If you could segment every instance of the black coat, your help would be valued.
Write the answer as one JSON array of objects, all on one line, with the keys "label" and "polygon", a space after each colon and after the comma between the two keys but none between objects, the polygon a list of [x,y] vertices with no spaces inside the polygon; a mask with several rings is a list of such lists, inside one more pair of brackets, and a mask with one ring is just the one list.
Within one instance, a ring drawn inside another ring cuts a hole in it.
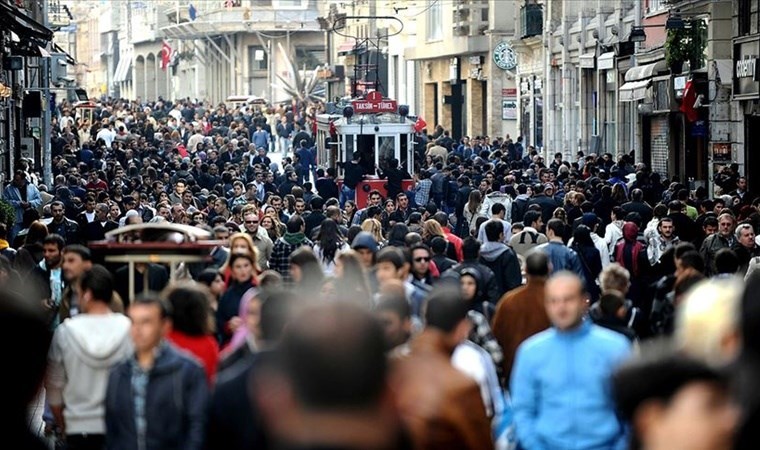
[{"label": "black coat", "polygon": [[481,255],[479,262],[493,271],[497,294],[496,299],[493,303],[498,302],[504,294],[517,287],[522,284],[522,276],[519,261],[515,253],[511,248],[507,247],[506,250],[501,253],[494,259],[489,259]]},{"label": "black coat", "polygon": [[536,204],[541,207],[542,215],[542,219],[544,223],[548,223],[548,222],[552,217],[554,212],[560,205],[558,201],[551,197],[549,197],[542,193],[533,196],[529,201],[528,205]]},{"label": "black coat", "polygon": [[209,406],[208,429],[206,448],[210,450],[222,449],[235,450],[245,450],[259,448],[267,448],[267,438],[257,410],[248,395],[240,395],[248,392],[251,379],[254,375],[254,368],[259,367],[270,357],[265,351],[255,354],[249,354],[237,360],[234,364],[219,372],[215,388]]},{"label": "black coat", "polygon": [[[193,359],[181,353],[169,344],[164,344],[150,372],[145,399],[145,416],[147,425],[145,444],[145,450],[199,450],[203,448],[205,437],[206,415],[209,393],[204,369]],[[130,450],[138,448],[132,383],[133,361],[129,359],[114,367],[109,376],[105,404],[107,449],[115,450]]]}]

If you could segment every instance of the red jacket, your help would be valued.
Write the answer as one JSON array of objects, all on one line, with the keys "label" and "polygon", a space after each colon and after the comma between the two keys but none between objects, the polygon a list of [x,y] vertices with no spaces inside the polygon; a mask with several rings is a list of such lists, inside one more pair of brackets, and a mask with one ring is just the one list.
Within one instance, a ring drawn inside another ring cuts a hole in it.
[{"label": "red jacket", "polygon": [[177,347],[186,351],[195,357],[204,368],[209,386],[213,383],[219,360],[219,349],[217,341],[212,335],[193,336],[174,330],[172,330],[166,338]]},{"label": "red jacket", "polygon": [[457,262],[463,262],[463,252],[462,248],[463,240],[451,232],[450,228],[446,227],[442,227],[447,241],[453,245],[455,249],[457,258]]}]

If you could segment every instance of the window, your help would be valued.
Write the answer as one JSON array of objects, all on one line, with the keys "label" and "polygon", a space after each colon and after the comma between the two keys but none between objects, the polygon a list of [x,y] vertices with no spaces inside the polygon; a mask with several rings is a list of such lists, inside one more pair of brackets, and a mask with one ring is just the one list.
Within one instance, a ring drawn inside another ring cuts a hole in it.
[{"label": "window", "polygon": [[648,0],[647,7],[647,12],[651,14],[652,13],[658,12],[663,10],[667,8],[667,0]]},{"label": "window", "polygon": [[751,32],[751,0],[738,0],[738,33],[740,36],[750,34]]},{"label": "window", "polygon": [[443,39],[443,10],[441,2],[443,0],[428,0],[427,21],[426,37],[428,41],[433,41]]},{"label": "window", "polygon": [[319,65],[324,64],[326,59],[324,48],[316,47],[296,47],[296,55],[295,62],[298,69],[313,70]]},{"label": "window", "polygon": [[272,7],[276,9],[280,9],[297,10],[307,9],[309,5],[309,0],[272,0]]},{"label": "window", "polygon": [[268,59],[267,54],[263,47],[259,46],[249,46],[248,50],[249,72],[264,71],[268,69]]}]

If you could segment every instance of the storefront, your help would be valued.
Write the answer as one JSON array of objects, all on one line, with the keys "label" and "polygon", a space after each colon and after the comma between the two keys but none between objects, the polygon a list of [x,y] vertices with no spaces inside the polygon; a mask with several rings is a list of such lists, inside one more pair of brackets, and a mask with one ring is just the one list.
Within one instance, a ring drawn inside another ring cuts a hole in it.
[{"label": "storefront", "polygon": [[[717,142],[712,142],[711,164],[715,174],[725,165],[735,161],[740,162],[740,172],[744,174],[760,173],[760,153],[752,150],[760,147],[760,133],[756,133],[760,126],[760,78],[758,73],[760,53],[760,35],[753,35],[740,38],[734,40],[733,83],[732,99],[740,103],[742,115],[744,151],[739,156],[734,148],[729,154],[726,150],[731,143]],[[758,190],[760,186],[760,182],[753,177],[748,177],[749,189]],[[741,165],[742,159],[744,163],[743,169]]]}]

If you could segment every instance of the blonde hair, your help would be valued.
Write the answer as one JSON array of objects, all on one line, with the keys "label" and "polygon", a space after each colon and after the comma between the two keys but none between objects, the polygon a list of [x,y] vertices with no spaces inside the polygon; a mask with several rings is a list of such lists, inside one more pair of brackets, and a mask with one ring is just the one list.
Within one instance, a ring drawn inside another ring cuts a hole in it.
[{"label": "blonde hair", "polygon": [[740,313],[739,308],[743,287],[740,279],[733,279],[708,280],[702,281],[689,291],[684,300],[678,306],[676,316],[676,324],[674,336],[677,348],[688,355],[699,359],[713,366],[722,366],[731,362],[739,349],[737,341]]},{"label": "blonde hair", "polygon": [[437,220],[433,219],[428,219],[423,223],[422,230],[423,239],[429,239],[437,236],[445,238],[445,234],[440,224]]},{"label": "blonde hair", "polygon": [[249,252],[253,259],[254,263],[254,267],[256,271],[259,271],[260,269],[258,265],[258,250],[255,245],[251,236],[246,233],[239,232],[232,235],[229,239],[229,244],[230,252],[228,256],[227,260],[220,268],[220,272],[224,273],[228,268],[230,259],[234,253],[232,250],[234,247],[235,241],[240,240],[244,240],[248,246]]},{"label": "blonde hair", "polygon": [[373,236],[375,240],[379,243],[383,242],[384,238],[382,234],[382,225],[379,220],[370,218],[371,219],[366,219],[362,222],[361,227],[362,231],[369,232]]},{"label": "blonde hair", "polygon": [[629,271],[618,263],[611,263],[603,269],[600,275],[601,289],[603,293],[612,290],[619,291],[624,295],[628,292],[630,285],[630,275]]}]

